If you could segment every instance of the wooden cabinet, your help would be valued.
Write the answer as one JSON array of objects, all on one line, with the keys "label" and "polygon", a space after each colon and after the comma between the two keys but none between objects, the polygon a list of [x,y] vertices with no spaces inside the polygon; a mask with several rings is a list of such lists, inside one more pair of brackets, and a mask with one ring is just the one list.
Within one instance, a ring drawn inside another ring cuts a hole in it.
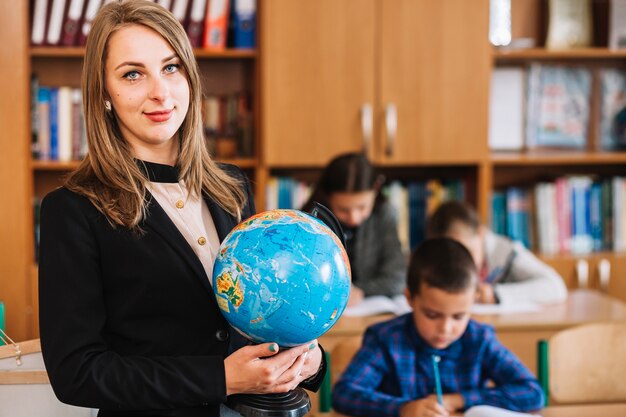
[{"label": "wooden cabinet", "polygon": [[484,0],[469,2],[458,0],[435,2],[428,0],[387,1],[379,0],[325,0],[314,2],[303,0],[269,0],[263,6],[261,46],[262,119],[264,160],[269,167],[321,166],[338,153],[365,149],[376,164],[387,165],[477,163],[488,154],[486,140],[488,83],[490,48],[487,40],[488,2]]}]

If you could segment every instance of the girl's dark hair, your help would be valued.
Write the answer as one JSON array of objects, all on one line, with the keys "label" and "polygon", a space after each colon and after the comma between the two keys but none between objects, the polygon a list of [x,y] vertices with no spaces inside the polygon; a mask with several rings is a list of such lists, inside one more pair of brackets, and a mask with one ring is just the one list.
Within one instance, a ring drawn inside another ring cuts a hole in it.
[{"label": "girl's dark hair", "polygon": [[366,156],[361,153],[347,153],[337,156],[331,160],[324,169],[314,189],[310,198],[302,209],[308,211],[312,206],[314,200],[328,207],[328,201],[331,194],[341,192],[354,193],[373,190],[378,192],[376,202],[376,206],[383,202],[384,198],[380,192],[384,178],[383,176],[378,174],[375,169]]},{"label": "girl's dark hair", "polygon": [[442,237],[428,239],[415,249],[411,255],[407,277],[407,287],[411,295],[416,295],[420,293],[421,284],[423,283],[431,287],[437,288],[450,293],[460,293],[476,286],[478,281],[478,271],[472,256],[466,247],[457,241],[449,238]]},{"label": "girl's dark hair", "polygon": [[459,201],[449,201],[440,205],[431,216],[427,225],[427,233],[428,237],[435,237],[446,236],[455,222],[459,222],[468,227],[477,234],[481,224],[477,213],[469,204]]}]

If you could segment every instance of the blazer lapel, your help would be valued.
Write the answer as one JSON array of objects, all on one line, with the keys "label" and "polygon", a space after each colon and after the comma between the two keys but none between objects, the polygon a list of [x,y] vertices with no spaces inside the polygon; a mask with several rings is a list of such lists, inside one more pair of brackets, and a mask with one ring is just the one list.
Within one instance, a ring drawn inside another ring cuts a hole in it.
[{"label": "blazer lapel", "polygon": [[148,214],[144,222],[145,226],[159,235],[173,247],[176,251],[191,267],[198,279],[200,279],[203,285],[207,291],[213,294],[213,290],[202,264],[194,252],[176,226],[158,203],[155,198],[151,198],[148,209]]}]

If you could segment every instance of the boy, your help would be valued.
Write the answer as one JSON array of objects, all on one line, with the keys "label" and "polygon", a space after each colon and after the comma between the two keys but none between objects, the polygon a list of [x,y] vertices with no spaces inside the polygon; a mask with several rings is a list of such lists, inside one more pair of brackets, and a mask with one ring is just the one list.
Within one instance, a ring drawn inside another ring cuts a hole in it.
[{"label": "boy", "polygon": [[555,303],[564,301],[567,296],[567,289],[563,280],[555,270],[543,262],[521,244],[517,242],[513,242],[505,236],[497,235],[481,224],[474,209],[467,204],[457,201],[448,201],[439,206],[429,219],[427,227],[429,237],[450,237],[465,245],[472,254],[479,270],[479,281],[476,301],[482,303],[499,303],[503,304],[522,303]]},{"label": "boy", "polygon": [[[427,239],[411,256],[405,293],[413,312],[370,327],[365,333],[362,346],[335,386],[333,392],[333,407],[339,412],[358,417],[398,416],[403,417],[442,416],[477,405],[490,405],[516,411],[527,411],[541,409],[544,395],[537,381],[518,359],[498,342],[491,327],[469,319],[478,278],[475,264],[469,251],[461,244],[450,238]],[[442,405],[437,402],[435,378],[435,361],[441,378]],[[487,381],[492,381],[494,386],[489,386]]]}]

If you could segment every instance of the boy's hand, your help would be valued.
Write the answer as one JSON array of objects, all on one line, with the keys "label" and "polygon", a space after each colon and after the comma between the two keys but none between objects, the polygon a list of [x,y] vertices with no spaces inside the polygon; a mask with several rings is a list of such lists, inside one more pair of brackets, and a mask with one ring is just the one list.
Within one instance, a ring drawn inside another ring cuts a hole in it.
[{"label": "boy's hand", "polygon": [[492,304],[496,304],[496,299],[494,290],[492,285],[484,283],[479,283],[477,288],[476,295],[476,303]]},{"label": "boy's hand", "polygon": [[445,409],[449,412],[454,412],[463,409],[465,405],[463,395],[456,393],[454,394],[443,394],[443,404]]},{"label": "boy's hand", "polygon": [[400,417],[444,417],[449,416],[449,412],[442,405],[438,404],[436,395],[430,395],[430,396],[417,400],[406,403],[400,410]]}]

